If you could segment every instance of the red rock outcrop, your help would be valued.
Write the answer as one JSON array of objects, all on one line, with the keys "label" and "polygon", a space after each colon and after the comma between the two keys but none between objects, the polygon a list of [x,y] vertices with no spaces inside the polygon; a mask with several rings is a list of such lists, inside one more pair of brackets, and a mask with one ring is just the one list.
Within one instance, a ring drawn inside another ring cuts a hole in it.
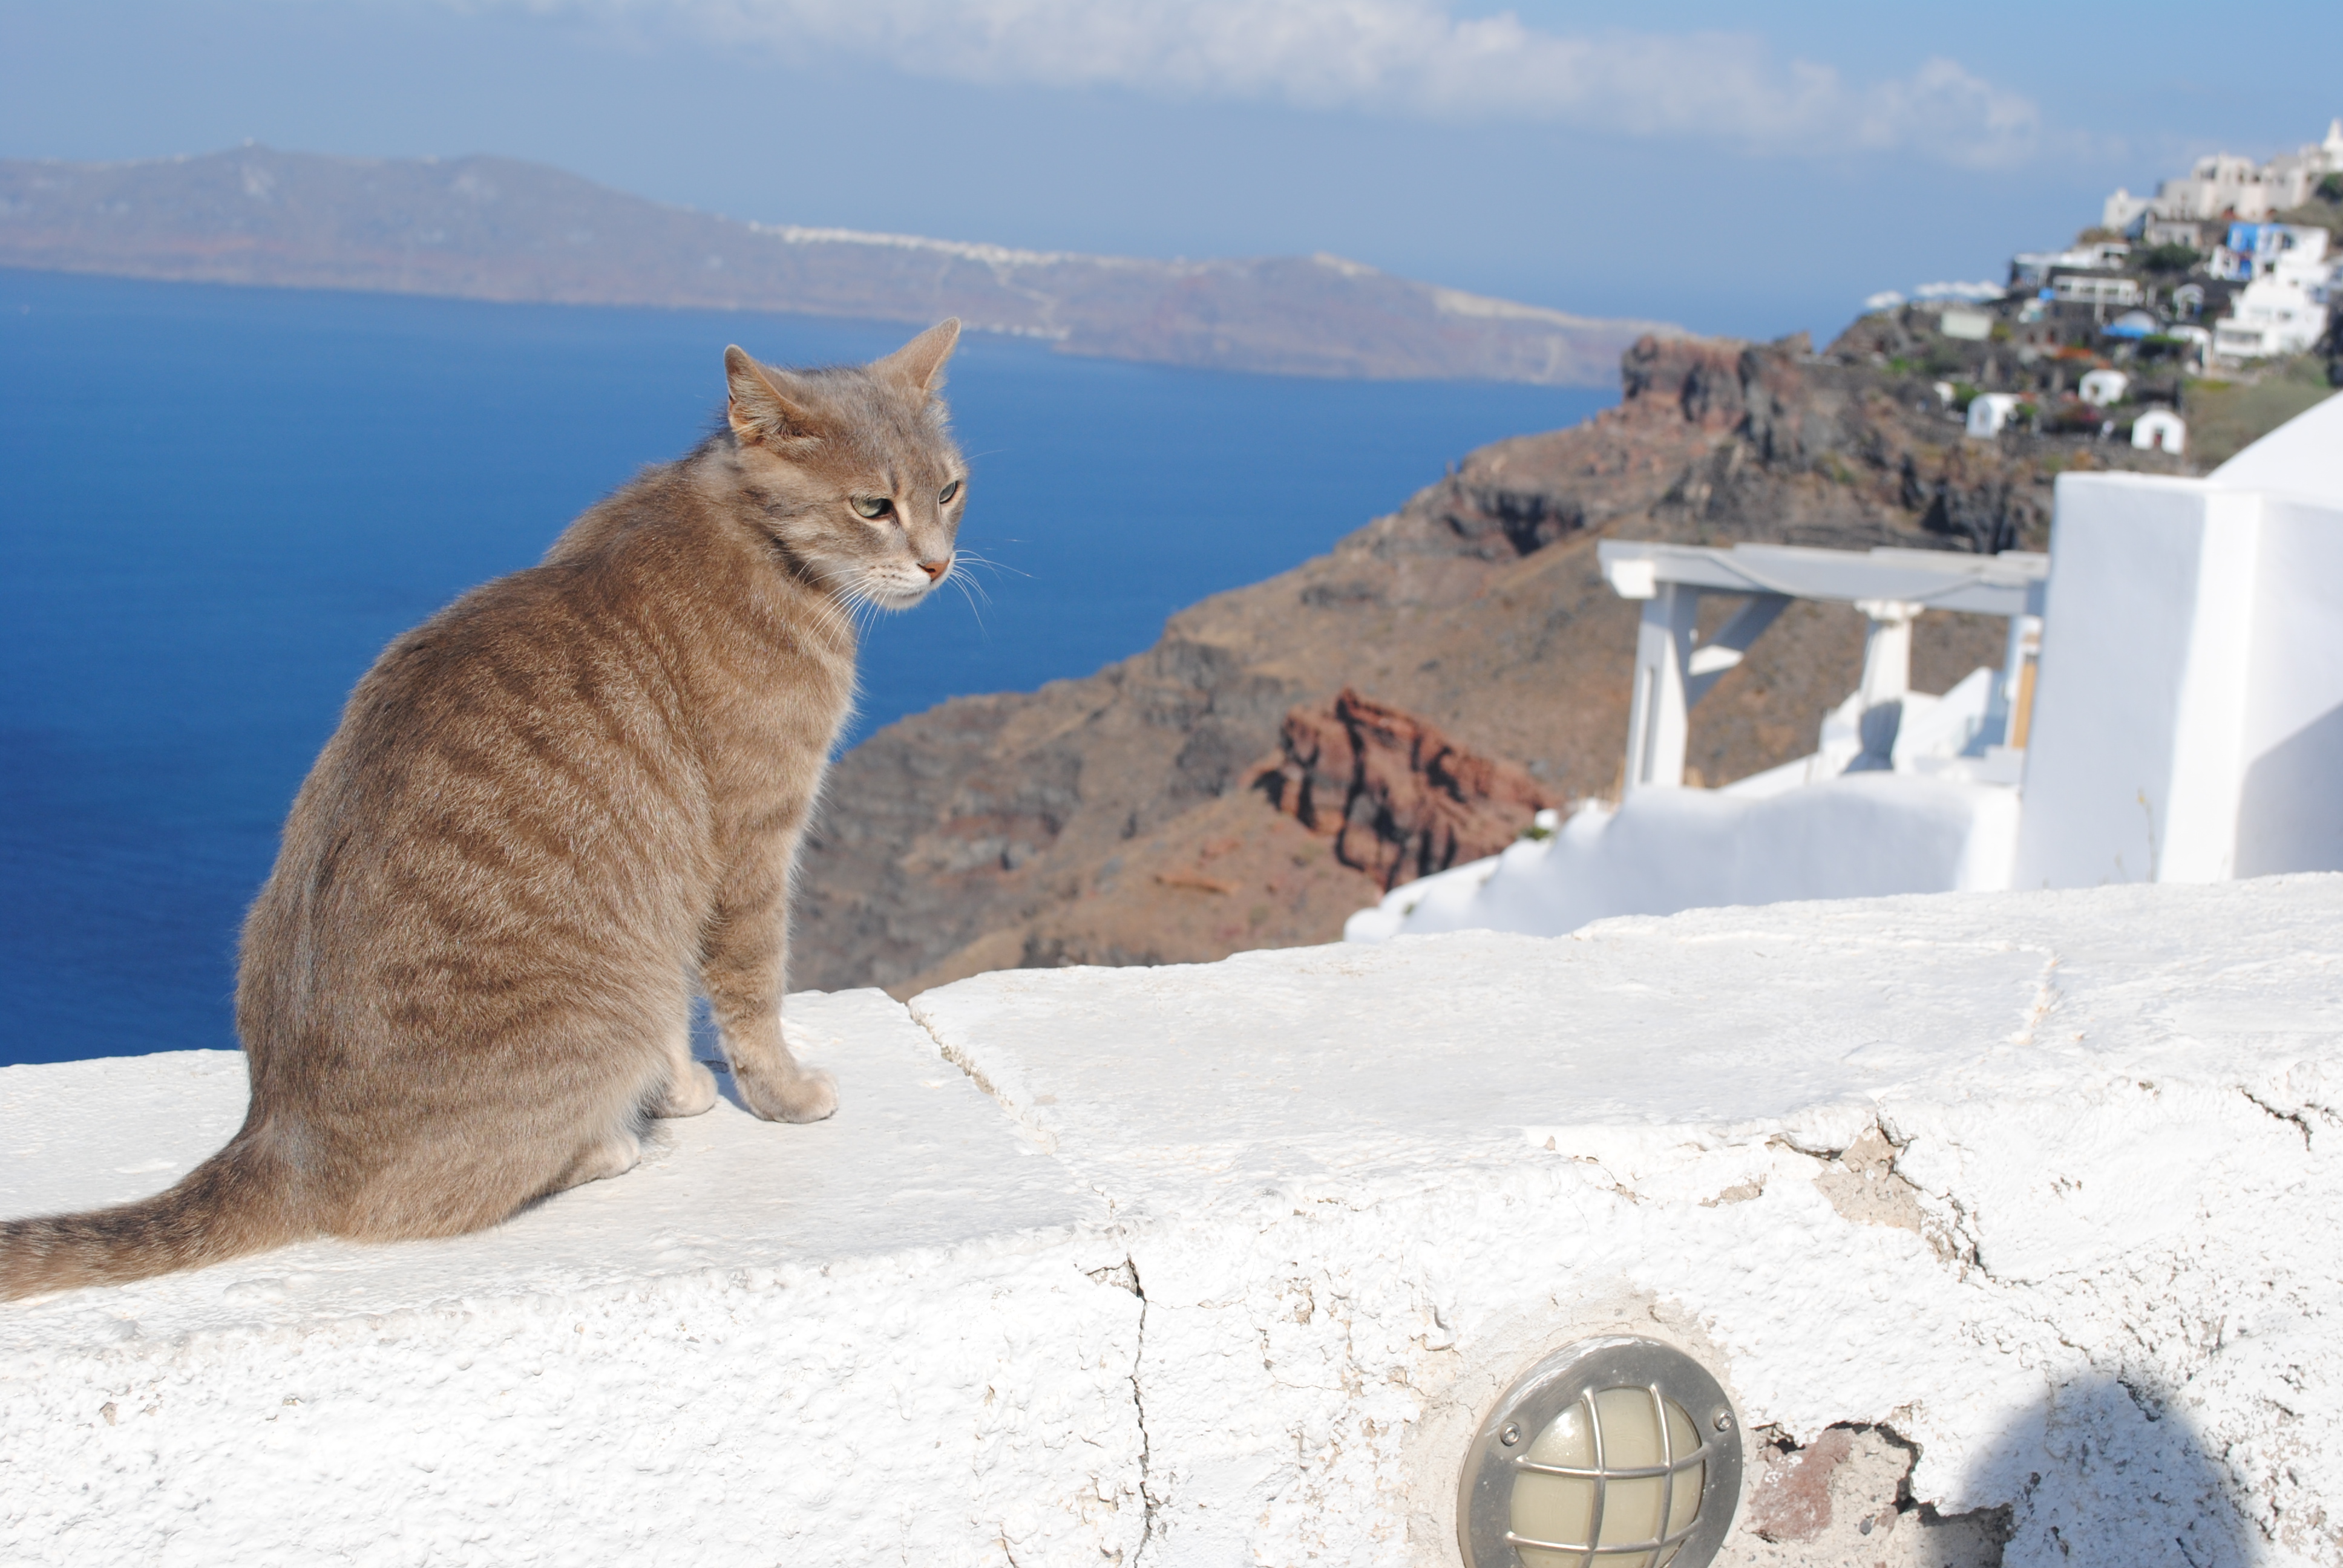
[{"label": "red rock outcrop", "polygon": [[1256,773],[1251,783],[1274,808],[1332,843],[1337,860],[1373,876],[1384,890],[1493,853],[1513,841],[1537,810],[1554,802],[1523,767],[1466,750],[1423,719],[1345,688],[1331,703],[1296,707],[1282,720],[1280,759]]}]

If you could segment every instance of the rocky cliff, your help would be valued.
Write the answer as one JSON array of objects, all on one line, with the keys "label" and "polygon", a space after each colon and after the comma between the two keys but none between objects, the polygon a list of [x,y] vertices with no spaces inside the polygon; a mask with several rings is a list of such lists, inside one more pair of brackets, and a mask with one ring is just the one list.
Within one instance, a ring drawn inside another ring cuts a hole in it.
[{"label": "rocky cliff", "polygon": [[[1971,443],[1920,377],[1900,375],[1850,341],[1817,357],[1802,338],[1768,345],[1645,338],[1623,357],[1624,403],[1574,428],[1499,441],[1322,556],[1267,581],[1212,598],[1173,617],[1154,648],[1091,676],[1026,692],[959,699],[882,729],[841,759],[803,869],[793,979],[813,988],[882,984],[901,993],[999,966],[1207,960],[1241,949],[1332,940],[1345,916],[1429,862],[1316,830],[1290,804],[1302,777],[1346,779],[1343,824],[1376,815],[1348,792],[1365,774],[1322,743],[1375,729],[1383,804],[1443,793],[1422,738],[1512,771],[1487,773],[1460,850],[1544,801],[1610,793],[1621,771],[1636,610],[1602,583],[1594,548],[1600,538],[1984,550],[2045,543],[2052,476],[2065,467],[2175,467],[2173,459],[2077,437],[2019,436]],[[1864,624],[1852,608],[1795,605],[1694,709],[1690,761],[1706,783],[1721,783],[1811,750],[1822,712],[1855,684]],[[2000,621],[1931,613],[1916,632],[1915,684],[1937,691],[2001,653]]]},{"label": "rocky cliff", "polygon": [[0,265],[206,282],[417,293],[508,301],[754,309],[925,323],[957,315],[974,329],[1039,337],[1067,353],[1269,373],[1371,378],[1470,378],[1557,385],[1603,385],[1619,351],[1643,332],[1677,333],[1663,324],[1588,318],[1414,282],[1332,256],[1173,261],[1029,251],[904,236],[750,224],[646,201],[547,166],[502,158],[368,160],[323,157],[248,146],[199,157],[104,165],[0,160]]},{"label": "rocky cliff", "polygon": [[1340,864],[1365,873],[1385,890],[1497,852],[1513,841],[1538,810],[1557,802],[1524,769],[1512,762],[1482,757],[1458,745],[1426,720],[1346,689],[1330,703],[1296,707],[1280,727],[1280,756],[1254,772],[1249,785],[1278,810],[1324,839]]}]

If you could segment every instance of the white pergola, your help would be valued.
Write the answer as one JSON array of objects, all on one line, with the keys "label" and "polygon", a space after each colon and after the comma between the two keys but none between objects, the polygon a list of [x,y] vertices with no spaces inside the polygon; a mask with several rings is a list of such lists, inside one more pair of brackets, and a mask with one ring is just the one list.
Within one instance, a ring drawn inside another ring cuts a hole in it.
[{"label": "white pergola", "polygon": [[[2025,652],[2038,638],[2049,557],[2011,550],[1994,556],[1883,548],[1863,552],[1746,544],[1726,548],[1605,540],[1597,547],[1604,578],[1621,597],[1644,601],[1634,670],[1624,789],[1682,785],[1691,709],[1723,674],[1741,662],[1748,648],[1795,598],[1852,604],[1869,619],[1860,693],[1864,710],[1901,700],[1908,689],[1912,620],[1926,608],[2004,616],[2010,620],[2009,651],[1997,705],[2006,708],[2008,681],[2020,670]],[[1712,637],[1695,647],[1698,600],[1710,593],[1746,598],[1747,602]]]}]

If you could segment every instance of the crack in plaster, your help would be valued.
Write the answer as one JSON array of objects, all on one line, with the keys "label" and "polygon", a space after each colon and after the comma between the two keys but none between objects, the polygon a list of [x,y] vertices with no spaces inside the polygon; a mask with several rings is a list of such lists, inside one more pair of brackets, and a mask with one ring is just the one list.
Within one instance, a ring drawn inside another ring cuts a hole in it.
[{"label": "crack in plaster", "polygon": [[1159,1501],[1150,1489],[1151,1445],[1145,1415],[1142,1378],[1149,1302],[1139,1278],[1134,1256],[1127,1254],[1119,1264],[1088,1271],[1088,1278],[1101,1285],[1128,1292],[1140,1301],[1140,1316],[1130,1378],[1134,1415],[1140,1440],[1138,1489],[1142,1503],[1142,1536],[1131,1557],[1132,1568],[1137,1568],[1152,1537]]},{"label": "crack in plaster", "polygon": [[[1822,1163],[1823,1169],[1813,1177],[1814,1184],[1838,1214],[1851,1222],[1906,1230],[1920,1237],[1942,1261],[1962,1271],[1977,1263],[1977,1244],[1967,1224],[1968,1214],[1950,1193],[1928,1194],[1897,1168],[1910,1140],[1898,1138],[1876,1119],[1843,1149],[1807,1148],[1787,1135],[1775,1141]],[[1704,1207],[1755,1196],[1763,1190],[1762,1180],[1751,1190],[1729,1189]],[[1949,1223],[1922,1203],[1923,1196],[1934,1196],[1955,1211],[1955,1219]]]},{"label": "crack in plaster", "polygon": [[[1132,1256],[1127,1254],[1119,1265],[1087,1271],[1088,1277],[1099,1284],[1129,1292],[1140,1302],[1140,1315],[1130,1379],[1134,1418],[1140,1438],[1137,1487],[1142,1504],[1141,1537],[1132,1553],[1131,1568],[1139,1568],[1152,1540],[1160,1502],[1151,1489],[1151,1445],[1145,1414],[1142,1379],[1149,1304]],[[959,1070],[1008,1116],[1016,1130],[1045,1152],[1055,1156],[1058,1143],[1054,1133],[1032,1121],[962,1050],[955,1048],[929,1019],[913,1010],[913,1019],[934,1043],[943,1060]],[[1019,1568],[1004,1536],[1001,1544],[1011,1568]],[[1111,1210],[1115,1205],[1112,1196],[1099,1189]]]},{"label": "crack in plaster", "polygon": [[942,1060],[962,1071],[976,1088],[996,1104],[1022,1136],[1047,1153],[1054,1155],[1059,1151],[1056,1132],[1032,1119],[1029,1112],[998,1087],[965,1051],[945,1037],[932,1020],[914,1008],[910,1010],[913,1020],[930,1039]]},{"label": "crack in plaster", "polygon": [[2010,1041],[2012,1046],[2024,1047],[2033,1044],[2039,1028],[2059,1001],[2061,995],[2055,982],[2055,976],[2061,961],[2060,956],[2054,952],[2049,955],[2038,979],[2036,994],[2024,1023]]},{"label": "crack in plaster", "polygon": [[1142,1535],[1133,1553],[1133,1568],[1138,1568],[1152,1538],[1159,1502],[1150,1488],[1151,1445],[1146,1423],[1141,1373],[1144,1359],[1149,1303],[1139,1277],[1134,1258],[1127,1255],[1121,1267],[1129,1274],[1129,1288],[1140,1302],[1140,1318],[1131,1378],[1134,1412],[1140,1437],[1138,1487],[1142,1503]]},{"label": "crack in plaster", "polygon": [[2302,1139],[2305,1151],[2311,1150],[2313,1139],[2313,1130],[2307,1117],[2300,1111],[2282,1111],[2247,1090],[2239,1087],[2237,1092],[2250,1103],[2273,1119],[2293,1125]]}]

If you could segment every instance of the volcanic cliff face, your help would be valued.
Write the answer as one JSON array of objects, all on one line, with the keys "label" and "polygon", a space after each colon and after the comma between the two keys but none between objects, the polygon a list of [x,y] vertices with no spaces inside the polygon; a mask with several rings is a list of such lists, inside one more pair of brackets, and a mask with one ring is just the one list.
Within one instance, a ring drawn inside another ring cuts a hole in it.
[{"label": "volcanic cliff face", "polygon": [[[1332,940],[1344,917],[1431,863],[1371,827],[1326,834],[1291,804],[1304,777],[1378,778],[1384,803],[1449,794],[1470,830],[1448,838],[1458,857],[1540,802],[1612,793],[1622,767],[1636,609],[1601,581],[1594,547],[1600,538],[1989,550],[2045,543],[2053,473],[2098,464],[2170,469],[2173,459],[2081,439],[2023,436],[1968,443],[1924,380],[1900,378],[1847,351],[1815,357],[1801,338],[1773,345],[1644,339],[1624,356],[1624,402],[1575,428],[1498,441],[1318,558],[1272,579],[1208,599],[1172,617],[1157,646],[1092,675],[1026,692],[959,699],[882,729],[840,760],[801,869],[792,983],[824,989],[880,984],[900,993],[1001,966],[1208,960],[1242,949]],[[1695,709],[1689,761],[1708,784],[1723,783],[1812,749],[1822,713],[1856,683],[1864,624],[1852,608],[1795,605]],[[1916,631],[1915,685],[1937,691],[2001,653],[2002,622],[1931,613]],[[1427,759],[1443,747],[1493,770],[1472,809]],[[1331,721],[1354,750],[1346,760],[1302,755]]]}]

